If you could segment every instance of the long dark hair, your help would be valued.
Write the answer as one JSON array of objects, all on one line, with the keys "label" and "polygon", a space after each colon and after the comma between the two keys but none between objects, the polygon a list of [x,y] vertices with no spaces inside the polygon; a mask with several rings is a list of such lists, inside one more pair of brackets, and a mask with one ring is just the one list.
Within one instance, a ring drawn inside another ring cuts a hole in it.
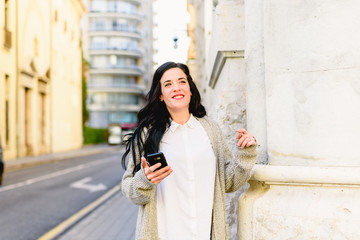
[{"label": "long dark hair", "polygon": [[[170,125],[170,115],[164,102],[160,100],[161,90],[160,80],[166,71],[172,68],[179,68],[184,72],[187,78],[190,88],[192,94],[189,106],[189,112],[199,118],[206,116],[206,111],[204,107],[201,103],[201,97],[197,88],[190,75],[188,67],[185,64],[172,62],[167,62],[158,67],[154,74],[150,90],[146,96],[147,104],[137,113],[138,122],[138,126],[134,133],[129,135],[125,142],[126,146],[126,150],[122,157],[122,165],[125,170],[126,168],[126,158],[130,151],[132,152],[132,160],[135,167],[133,173],[134,175],[141,167],[141,162],[136,162],[135,146],[141,158],[142,154],[145,156],[152,153],[158,152],[160,142],[166,130]],[[145,134],[145,143],[143,140],[142,135]],[[147,129],[147,131],[143,130]]]}]

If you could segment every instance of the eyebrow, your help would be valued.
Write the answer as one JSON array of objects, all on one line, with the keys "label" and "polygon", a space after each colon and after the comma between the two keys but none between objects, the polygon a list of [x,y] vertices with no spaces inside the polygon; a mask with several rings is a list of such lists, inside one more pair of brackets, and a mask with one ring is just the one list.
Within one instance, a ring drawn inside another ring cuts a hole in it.
[{"label": "eyebrow", "polygon": [[166,80],[162,83],[165,84],[168,82],[171,82],[171,80]]},{"label": "eyebrow", "polygon": [[[181,77],[176,80],[188,80],[184,77]],[[171,80],[166,80],[162,83],[164,84],[168,82],[171,82]]]}]

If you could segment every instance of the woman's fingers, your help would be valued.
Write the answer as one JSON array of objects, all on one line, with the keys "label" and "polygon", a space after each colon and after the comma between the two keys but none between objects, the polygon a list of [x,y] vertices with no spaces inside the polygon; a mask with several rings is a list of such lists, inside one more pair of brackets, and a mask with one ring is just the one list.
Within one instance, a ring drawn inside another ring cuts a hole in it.
[{"label": "woman's fingers", "polygon": [[160,166],[161,168],[161,163],[156,163],[156,164],[150,167],[149,170],[151,170],[151,172],[155,172],[155,170],[159,168]]},{"label": "woman's fingers", "polygon": [[237,144],[239,146],[242,148],[246,147],[244,146],[248,147],[255,144],[256,142],[255,138],[252,136],[248,137],[245,137],[240,139]]},{"label": "woman's fingers", "polygon": [[168,166],[168,169],[166,166],[166,169],[164,168],[160,170],[163,170],[164,169],[164,172],[163,172],[159,175],[151,179],[151,182],[156,184],[160,183],[160,182],[171,174],[173,170]]},{"label": "woman's fingers", "polygon": [[152,166],[149,166],[147,162],[145,157],[143,157],[141,158],[142,164],[142,166],[144,170],[144,172],[147,178],[150,180],[150,176],[155,170],[161,166],[161,163],[158,163]]},{"label": "woman's fingers", "polygon": [[164,178],[171,174],[172,170],[170,166],[167,166],[156,171],[155,170],[161,166],[161,163],[158,163],[150,167],[147,167],[147,169],[145,169],[144,168],[146,177],[153,183],[157,184],[161,182]]},{"label": "woman's fingers", "polygon": [[148,167],[148,165],[144,156],[143,158],[142,156],[141,160],[143,169],[146,169],[144,168]]},{"label": "woman's fingers", "polygon": [[238,129],[237,132],[246,134],[247,133],[248,133],[246,129],[242,128],[240,129]]},{"label": "woman's fingers", "polygon": [[246,145],[246,147],[250,147],[252,145],[256,143],[255,137],[254,139],[251,139]]},{"label": "woman's fingers", "polygon": [[242,148],[244,148],[251,140],[249,137],[247,138],[242,142],[241,147]]},{"label": "woman's fingers", "polygon": [[238,136],[237,137],[238,141],[237,145],[241,147],[241,148],[248,147],[256,143],[256,141],[253,135],[249,134],[245,129],[238,129],[237,132],[238,132]]},{"label": "woman's fingers", "polygon": [[238,134],[237,139],[240,139],[243,135],[248,134],[247,130],[243,128],[237,130]]},{"label": "woman's fingers", "polygon": [[243,148],[242,146],[244,145],[244,142],[246,142],[250,140],[249,135],[250,134],[245,134],[247,135],[243,135],[238,141],[238,144],[237,145]]}]

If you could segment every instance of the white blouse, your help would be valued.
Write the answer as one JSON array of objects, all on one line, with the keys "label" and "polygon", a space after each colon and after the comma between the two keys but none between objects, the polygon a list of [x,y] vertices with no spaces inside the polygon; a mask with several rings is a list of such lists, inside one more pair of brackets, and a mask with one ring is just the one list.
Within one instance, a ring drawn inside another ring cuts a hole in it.
[{"label": "white blouse", "polygon": [[198,120],[191,115],[190,119],[183,125],[178,124],[172,120],[171,125],[164,135],[160,143],[160,151],[164,153],[168,163],[174,171],[158,185],[156,189],[159,239],[164,240],[171,240],[182,239],[193,240],[197,239],[201,240],[210,239],[212,213],[216,164],[214,152],[208,136],[204,129]]}]

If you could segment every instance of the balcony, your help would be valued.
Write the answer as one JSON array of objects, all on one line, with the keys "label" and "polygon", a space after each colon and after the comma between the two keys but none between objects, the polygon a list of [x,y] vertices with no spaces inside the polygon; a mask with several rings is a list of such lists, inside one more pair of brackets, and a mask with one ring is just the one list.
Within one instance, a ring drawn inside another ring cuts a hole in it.
[{"label": "balcony", "polygon": [[97,1],[92,1],[89,7],[89,12],[102,13],[106,12],[107,13],[118,13],[133,14],[137,14],[138,12],[138,8],[141,4],[141,0],[121,0],[123,1],[115,0],[109,0],[111,1],[106,0],[100,1],[102,0],[95,0]]},{"label": "balcony", "polygon": [[116,104],[88,104],[87,107],[89,111],[118,111],[133,112],[137,112],[141,110],[142,106],[141,104],[122,104],[124,105]]},{"label": "balcony", "polygon": [[130,37],[138,39],[141,39],[141,33],[137,30],[132,30],[125,27],[118,26],[116,27],[100,27],[90,28],[89,31],[89,35],[92,36],[119,36]]},{"label": "balcony", "polygon": [[117,74],[133,76],[142,76],[143,72],[143,71],[140,67],[136,66],[118,66],[106,65],[108,66],[99,67],[95,67],[91,68],[90,73],[91,74]]},{"label": "balcony", "polygon": [[137,12],[125,12],[107,11],[95,11],[93,10],[89,12],[88,15],[91,18],[105,18],[123,18],[140,21],[144,18],[144,15],[140,14]]},{"label": "balcony", "polygon": [[92,55],[118,55],[136,57],[141,57],[143,56],[143,52],[137,49],[131,48],[127,48],[109,47],[95,47],[89,49],[89,54]]},{"label": "balcony", "polygon": [[9,48],[11,48],[12,44],[12,33],[6,28],[4,28],[4,47]]},{"label": "balcony", "polygon": [[88,86],[88,92],[109,92],[107,93],[113,92],[130,93],[134,93],[142,95],[145,94],[145,86],[141,84],[126,84],[106,83],[89,83]]},{"label": "balcony", "polygon": [[141,3],[141,1],[139,0],[129,0],[129,2],[131,2],[137,5],[140,5]]}]

